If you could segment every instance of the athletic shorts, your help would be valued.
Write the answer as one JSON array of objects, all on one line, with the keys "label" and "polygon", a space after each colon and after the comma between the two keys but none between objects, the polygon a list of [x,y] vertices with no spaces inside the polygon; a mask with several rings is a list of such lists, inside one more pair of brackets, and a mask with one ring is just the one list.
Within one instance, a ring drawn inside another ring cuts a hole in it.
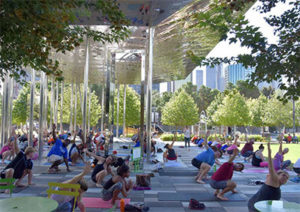
[{"label": "athletic shorts", "polygon": [[177,160],[177,157],[167,157],[168,160]]},{"label": "athletic shorts", "polygon": [[222,181],[216,181],[212,179],[210,179],[209,182],[210,186],[215,189],[223,189],[227,187],[227,182],[226,180]]},{"label": "athletic shorts", "polygon": [[111,200],[113,196],[113,192],[116,190],[120,190],[121,192],[122,188],[122,184],[121,182],[117,182],[117,183],[113,185],[108,189],[103,189],[102,192],[102,199],[105,201]]},{"label": "athletic shorts", "polygon": [[60,161],[59,160],[63,161],[63,157],[61,156],[59,156],[54,154],[49,157],[48,158],[48,162],[53,163],[56,161]]},{"label": "athletic shorts", "polygon": [[199,169],[200,169],[200,167],[202,163],[202,162],[198,160],[195,158],[194,158],[191,163],[192,163],[193,166]]}]

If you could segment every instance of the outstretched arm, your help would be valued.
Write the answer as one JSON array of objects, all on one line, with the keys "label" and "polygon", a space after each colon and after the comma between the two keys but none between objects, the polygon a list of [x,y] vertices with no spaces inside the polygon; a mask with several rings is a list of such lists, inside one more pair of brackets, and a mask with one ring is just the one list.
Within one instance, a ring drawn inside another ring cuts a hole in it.
[{"label": "outstretched arm", "polygon": [[173,140],[170,146],[171,146],[172,149],[173,147],[173,146],[176,140],[177,136],[177,131],[175,134],[174,132]]},{"label": "outstretched arm", "polygon": [[82,151],[89,155],[93,157],[99,161],[103,161],[106,159],[102,157],[95,154],[96,153],[91,152],[86,149],[85,149]]},{"label": "outstretched arm", "polygon": [[15,132],[15,129],[12,130],[12,135],[14,138],[13,146],[15,154],[17,155],[20,151],[20,150],[17,143],[17,136]]},{"label": "outstretched arm", "polygon": [[206,135],[204,139],[203,144],[207,150],[209,147],[207,141],[208,138],[210,134],[210,131],[208,131],[207,130]]},{"label": "outstretched arm", "polygon": [[280,143],[278,153],[281,154],[282,154],[282,146],[283,136],[282,133],[279,137],[279,145]]},{"label": "outstretched arm", "polygon": [[249,141],[247,134],[246,132],[245,137],[246,143],[250,142]]},{"label": "outstretched arm", "polygon": [[234,149],[233,151],[233,155],[229,158],[228,163],[232,163],[237,155],[238,153],[238,149]]},{"label": "outstretched arm", "polygon": [[274,182],[273,180],[278,180],[278,178],[275,170],[273,164],[271,152],[270,142],[268,142],[268,163],[269,173],[271,177],[272,181]]},{"label": "outstretched arm", "polygon": [[64,183],[69,184],[75,184],[79,182],[77,181],[80,181],[85,175],[89,173],[91,169],[89,165],[87,163],[83,171],[79,174],[74,177],[70,180],[65,181]]}]

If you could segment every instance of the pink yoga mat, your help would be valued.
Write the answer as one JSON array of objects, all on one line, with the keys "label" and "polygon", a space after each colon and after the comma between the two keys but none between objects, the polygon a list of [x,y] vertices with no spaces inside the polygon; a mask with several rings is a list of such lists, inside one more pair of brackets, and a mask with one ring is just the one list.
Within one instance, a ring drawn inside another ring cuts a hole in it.
[{"label": "pink yoga mat", "polygon": [[253,169],[247,169],[243,170],[243,173],[267,173],[270,171],[268,169],[264,168],[257,168]]},{"label": "pink yoga mat", "polygon": [[[99,198],[84,197],[83,196],[82,201],[84,204],[86,208],[111,208],[114,206],[112,205],[110,200],[108,201],[104,201],[103,199]],[[124,199],[125,201],[125,205],[130,203],[130,199]],[[117,201],[117,206],[120,207],[120,201]]]}]

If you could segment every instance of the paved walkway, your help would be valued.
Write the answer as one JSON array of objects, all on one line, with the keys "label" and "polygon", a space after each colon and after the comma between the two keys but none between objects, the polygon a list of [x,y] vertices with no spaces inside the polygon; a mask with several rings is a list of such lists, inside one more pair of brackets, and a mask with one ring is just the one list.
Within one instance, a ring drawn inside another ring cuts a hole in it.
[{"label": "paved walkway", "polygon": [[[175,145],[175,150],[180,156],[177,164],[168,164],[172,166],[166,166],[158,172],[155,172],[155,177],[151,178],[151,190],[147,191],[132,191],[129,196],[132,203],[144,203],[150,207],[150,211],[157,212],[177,212],[190,211],[188,208],[188,201],[191,196],[207,205],[205,211],[224,212],[222,211],[235,212],[240,212],[247,211],[247,200],[258,190],[260,186],[255,185],[251,182],[258,180],[265,180],[267,169],[262,169],[258,170],[250,166],[250,164],[246,164],[246,170],[242,173],[234,173],[233,179],[238,185],[237,189],[239,193],[230,197],[232,201],[218,201],[213,194],[214,190],[207,184],[203,185],[197,184],[194,180],[197,170],[191,164],[191,159],[203,150],[194,146],[187,150]],[[47,188],[47,183],[51,181],[61,182],[74,176],[80,173],[81,167],[71,167],[72,173],[65,172],[65,168],[61,167],[63,173],[57,174],[47,174],[47,166],[43,164],[34,164],[34,177],[33,182],[37,184],[30,187],[14,189],[13,197],[24,196],[47,196],[46,192]],[[282,199],[289,201],[300,203],[300,184],[289,181],[286,185],[282,186]],[[90,186],[84,197],[100,197],[101,189],[95,187],[95,184],[90,180],[90,176],[84,176]],[[122,142],[114,145],[119,154],[125,154],[129,151],[120,149],[120,145],[125,144]],[[149,164],[145,164],[145,174],[156,168],[156,165]],[[102,209],[87,209],[88,212],[99,211],[109,211]],[[158,153],[156,158],[161,161],[162,159],[162,153]],[[135,182],[135,173],[131,173],[131,177]],[[220,161],[225,162],[229,158],[226,156]],[[0,198],[8,198],[4,194],[0,194]],[[237,158],[236,161],[242,161],[242,158]],[[164,146],[160,142],[159,147]],[[291,173],[292,177],[296,174]],[[182,144],[177,142],[176,145]],[[27,183],[26,180],[22,183]]]}]

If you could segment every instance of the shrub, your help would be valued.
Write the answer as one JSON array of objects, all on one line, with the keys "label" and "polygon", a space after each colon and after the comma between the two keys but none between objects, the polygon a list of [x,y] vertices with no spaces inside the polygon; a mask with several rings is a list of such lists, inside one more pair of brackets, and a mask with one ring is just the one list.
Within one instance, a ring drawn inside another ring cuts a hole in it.
[{"label": "shrub", "polygon": [[[161,140],[164,141],[172,141],[174,137],[174,134],[168,133],[163,133],[160,137]],[[177,138],[176,141],[183,141],[184,139],[184,134],[177,134]]]}]

